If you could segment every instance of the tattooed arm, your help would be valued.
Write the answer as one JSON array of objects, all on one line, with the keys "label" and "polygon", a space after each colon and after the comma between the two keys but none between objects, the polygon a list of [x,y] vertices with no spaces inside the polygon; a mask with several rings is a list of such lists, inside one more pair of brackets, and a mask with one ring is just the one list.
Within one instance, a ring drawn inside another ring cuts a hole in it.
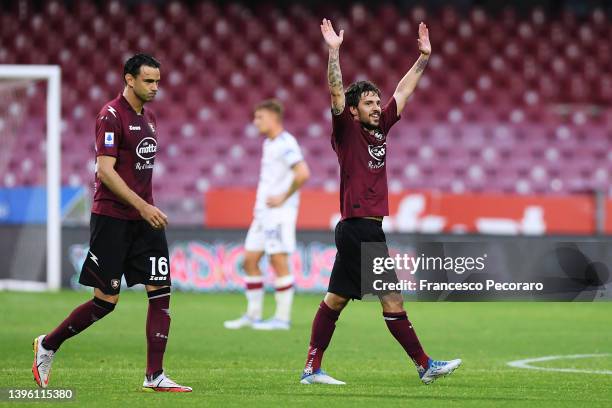
[{"label": "tattooed arm", "polygon": [[341,30],[338,36],[332,26],[331,21],[323,19],[321,26],[321,32],[329,48],[328,71],[328,84],[330,89],[332,110],[333,114],[336,115],[340,114],[344,110],[345,104],[345,98],[339,61],[339,49],[343,39],[344,30]]},{"label": "tattooed arm", "polygon": [[427,65],[431,51],[428,30],[424,23],[420,23],[419,28],[419,34],[418,45],[421,53],[418,59],[415,63],[398,84],[393,95],[396,101],[397,107],[397,115],[401,113],[405,106],[409,97],[414,91],[418,82],[421,77],[424,70]]}]

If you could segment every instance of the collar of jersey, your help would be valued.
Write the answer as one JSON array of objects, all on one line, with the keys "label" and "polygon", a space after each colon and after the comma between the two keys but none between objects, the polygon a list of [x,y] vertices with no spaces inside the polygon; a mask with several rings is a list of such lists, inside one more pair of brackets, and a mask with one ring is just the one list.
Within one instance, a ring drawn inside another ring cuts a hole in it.
[{"label": "collar of jersey", "polygon": [[120,103],[122,103],[125,107],[133,112],[137,115],[139,116],[143,116],[145,112],[145,109],[143,105],[142,112],[139,114],[137,113],[129,103],[122,93],[119,94],[120,99]]}]

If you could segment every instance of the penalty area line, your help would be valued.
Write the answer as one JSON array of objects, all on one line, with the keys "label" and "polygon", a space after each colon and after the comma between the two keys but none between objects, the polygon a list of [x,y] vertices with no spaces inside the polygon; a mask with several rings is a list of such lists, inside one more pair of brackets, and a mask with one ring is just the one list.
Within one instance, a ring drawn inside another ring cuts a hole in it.
[{"label": "penalty area line", "polygon": [[583,369],[565,368],[543,367],[532,365],[534,363],[558,360],[575,359],[599,357],[605,357],[612,356],[610,353],[604,353],[602,354],[585,354],[563,355],[557,355],[511,361],[507,363],[508,366],[516,368],[529,369],[545,371],[595,374],[612,375],[612,370],[593,370]]}]

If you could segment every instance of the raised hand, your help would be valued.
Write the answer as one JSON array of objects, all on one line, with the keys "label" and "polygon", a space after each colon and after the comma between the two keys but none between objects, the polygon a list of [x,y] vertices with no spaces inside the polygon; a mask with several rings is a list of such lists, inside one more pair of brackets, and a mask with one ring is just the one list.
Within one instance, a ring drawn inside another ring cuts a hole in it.
[{"label": "raised hand", "polygon": [[330,20],[323,19],[321,25],[320,24],[322,34],[329,48],[334,49],[338,49],[342,43],[343,39],[344,30],[340,30],[339,36],[335,31]]},{"label": "raised hand", "polygon": [[422,54],[427,55],[431,55],[431,46],[429,38],[429,34],[427,26],[422,22],[419,25],[418,34],[419,32],[419,37],[417,41],[419,50]]}]

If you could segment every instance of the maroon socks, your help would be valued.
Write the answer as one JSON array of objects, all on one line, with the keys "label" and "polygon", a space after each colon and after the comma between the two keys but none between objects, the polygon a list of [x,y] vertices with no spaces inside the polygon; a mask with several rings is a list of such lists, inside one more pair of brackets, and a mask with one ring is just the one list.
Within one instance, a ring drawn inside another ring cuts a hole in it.
[{"label": "maroon socks", "polygon": [[167,342],[170,325],[169,302],[170,304],[170,288],[168,287],[148,292],[149,305],[148,310],[146,327],[147,347],[147,368],[146,373],[149,378],[155,378],[163,371],[163,358]]},{"label": "maroon socks", "polygon": [[313,321],[312,327],[310,344],[307,358],[304,370],[304,374],[310,375],[320,369],[322,359],[323,355],[331,340],[335,328],[335,324],[340,314],[341,313],[330,308],[322,301]]},{"label": "maroon socks", "polygon": [[427,370],[429,358],[423,349],[414,330],[410,321],[408,320],[406,312],[400,312],[396,313],[384,312],[383,316],[390,332],[401,345],[417,367],[423,367]]},{"label": "maroon socks", "polygon": [[79,306],[58,326],[44,338],[42,345],[45,349],[57,351],[63,342],[69,338],[74,336],[81,332],[97,321],[101,319],[114,310],[115,304],[103,300],[95,297],[93,299]]},{"label": "maroon socks", "polygon": [[[170,324],[169,304],[170,300],[170,287],[148,292],[149,303],[146,326],[147,348],[147,375],[154,378],[163,371],[163,357],[167,342]],[[79,306],[55,329],[44,338],[42,345],[45,349],[57,351],[63,342],[81,332],[114,310],[115,304],[94,297],[93,299]]]}]

